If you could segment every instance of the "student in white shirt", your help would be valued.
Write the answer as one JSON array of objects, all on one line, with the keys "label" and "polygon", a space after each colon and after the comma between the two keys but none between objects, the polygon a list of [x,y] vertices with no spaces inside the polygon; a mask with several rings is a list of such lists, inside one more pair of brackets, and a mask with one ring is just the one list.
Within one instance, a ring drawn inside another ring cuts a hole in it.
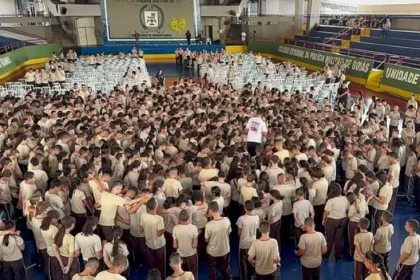
[{"label": "student in white shirt", "polygon": [[343,243],[342,242],[348,219],[347,216],[347,212],[350,205],[346,197],[345,196],[341,196],[342,190],[341,186],[335,183],[330,186],[331,190],[328,196],[327,201],[325,207],[323,218],[323,223],[326,227],[327,245],[328,250],[324,256],[325,259],[328,259],[332,250],[333,243],[335,245],[335,254],[336,260],[341,260],[342,258]]},{"label": "student in white shirt", "polygon": [[263,220],[260,225],[261,237],[257,240],[253,241],[250,248],[248,252],[248,261],[255,267],[256,275],[256,279],[280,279],[280,274],[279,265],[281,260],[280,255],[278,248],[277,240],[270,237],[269,233],[271,232],[270,223]]},{"label": "student in white shirt", "polygon": [[320,280],[320,269],[322,261],[322,255],[327,252],[327,246],[325,238],[323,234],[315,231],[315,226],[313,218],[307,217],[304,221],[303,227],[307,233],[303,234],[298,242],[297,251],[294,251],[296,255],[301,257],[302,271],[302,276],[303,280]]},{"label": "student in white shirt", "polygon": [[251,200],[245,201],[245,209],[246,213],[240,217],[237,222],[238,230],[238,234],[240,239],[239,244],[239,261],[240,279],[249,279],[250,276],[254,274],[254,269],[247,260],[248,256],[248,251],[252,243],[252,242],[256,240],[257,230],[259,228],[260,220],[258,216],[252,213],[254,209],[254,203]]},{"label": "student in white shirt", "polygon": [[125,271],[126,271],[129,266],[129,263],[127,257],[122,254],[119,254],[114,257],[111,268],[105,271],[100,272],[95,278],[95,280],[111,280],[109,279],[116,280],[126,280],[126,278],[120,275]]},{"label": "student in white shirt", "polygon": [[[354,243],[354,237],[358,231],[359,223],[360,219],[365,217],[367,207],[365,201],[363,204],[356,193],[358,193],[360,189],[357,186],[355,192],[349,192],[346,196],[350,204],[348,215],[349,220],[348,227],[348,234],[350,249],[350,254],[353,255],[355,250]],[[366,184],[363,180],[362,182]]]},{"label": "student in white shirt", "polygon": [[246,33],[243,31],[241,34],[241,39],[244,45],[245,45],[246,41]]},{"label": "student in white shirt", "polygon": [[376,173],[377,180],[379,183],[379,187],[377,193],[373,198],[373,202],[372,209],[373,209],[372,218],[372,232],[376,234],[376,229],[380,227],[381,223],[381,218],[383,214],[387,209],[392,196],[392,186],[387,182],[388,176],[384,171]]},{"label": "student in white shirt", "polygon": [[412,279],[414,271],[419,259],[420,241],[420,237],[417,233],[419,226],[419,222],[415,219],[409,219],[405,225],[405,229],[408,234],[403,243],[400,250],[400,256],[397,262],[395,271],[393,277],[394,280],[401,280]]},{"label": "student in white shirt", "polygon": [[99,236],[94,233],[97,227],[98,223],[98,218],[92,216],[88,217],[83,227],[82,231],[78,233],[75,237],[75,256],[80,256],[81,255],[84,262],[86,263],[89,259],[93,257],[101,259],[102,257],[102,242]]},{"label": "student in white shirt", "polygon": [[35,74],[35,87],[41,87],[42,85],[42,75],[39,69],[36,69]]},{"label": "student in white shirt", "polygon": [[[26,270],[23,262],[23,258],[22,251],[26,248],[23,239],[19,236],[8,234],[5,235],[0,237],[0,250],[2,258],[2,279],[26,279]],[[4,226],[6,230],[16,231],[16,223],[11,220],[5,222]]]},{"label": "student in white shirt", "polygon": [[89,259],[85,265],[85,269],[81,272],[73,276],[72,280],[94,280],[94,276],[97,272],[98,268],[99,270],[100,263],[98,259],[94,257],[90,258]]},{"label": "student in white shirt", "polygon": [[158,269],[164,278],[166,274],[166,240],[164,234],[170,223],[170,218],[165,223],[162,216],[158,215],[158,202],[154,199],[150,199],[146,205],[147,209],[147,213],[145,213],[141,216],[140,227],[140,231],[144,232],[145,236],[146,244],[147,248],[146,253],[148,268],[150,269],[154,268]]},{"label": "student in white shirt", "polygon": [[230,246],[229,237],[231,230],[231,225],[229,219],[225,217],[220,217],[220,211],[219,206],[217,202],[212,201],[209,205],[209,212],[208,216],[213,219],[207,223],[205,230],[205,237],[207,244],[207,252],[209,260],[209,280],[216,280],[217,276],[218,264],[219,266],[224,279],[230,279],[232,278],[230,270]]},{"label": "student in white shirt", "polygon": [[279,248],[278,248],[280,253],[281,251],[281,222],[283,207],[283,197],[278,190],[271,190],[270,193],[270,199],[273,203],[270,205],[269,210],[268,217],[268,221],[270,224],[270,235],[273,239],[277,240]]},{"label": "student in white shirt", "polygon": [[296,248],[298,248],[298,244],[301,236],[304,234],[305,228],[305,219],[309,217],[314,218],[315,213],[312,205],[309,201],[304,198],[304,191],[301,189],[297,189],[296,192],[297,202],[296,200],[293,204],[293,212],[295,232],[295,242]]},{"label": "student in white shirt", "polygon": [[198,279],[198,277],[194,275],[191,271],[184,271],[182,267],[185,264],[182,259],[179,253],[172,253],[170,257],[169,258],[170,266],[174,272],[172,275],[167,278],[168,279],[178,279],[191,280]]},{"label": "student in white shirt", "polygon": [[293,222],[293,200],[294,202],[296,188],[292,185],[286,183],[285,176],[284,174],[278,174],[278,184],[272,188],[274,190],[278,190],[280,194],[283,198],[282,203],[282,215],[281,234],[283,242],[287,244],[292,234]]},{"label": "student in white shirt", "polygon": [[25,74],[25,82],[30,85],[34,85],[35,83],[35,73],[32,68]]},{"label": "student in white shirt", "polygon": [[262,137],[266,135],[268,131],[267,128],[266,122],[261,118],[264,112],[264,110],[263,109],[259,109],[258,108],[256,117],[253,117],[249,119],[245,129],[245,133],[247,133],[247,147],[249,155],[252,157],[256,155],[256,148],[261,145],[262,141]]},{"label": "student in white shirt", "polygon": [[60,65],[57,70],[57,79],[60,84],[64,83],[66,79],[65,75],[65,71],[64,70]]},{"label": "student in white shirt", "polygon": [[417,162],[416,147],[414,144],[410,144],[412,145],[409,145],[406,151],[407,151],[407,159],[405,171],[404,186],[406,198],[410,201],[411,201],[412,197],[412,192],[413,194],[415,167]]},{"label": "student in white shirt", "polygon": [[197,253],[198,239],[198,231],[197,227],[191,224],[189,220],[191,219],[190,212],[186,209],[182,209],[179,214],[179,224],[173,228],[173,246],[177,251],[177,253],[182,261],[184,269],[188,271],[198,280],[198,257]]},{"label": "student in white shirt", "polygon": [[388,210],[392,213],[394,213],[396,202],[400,176],[400,170],[401,168],[399,163],[397,154],[394,152],[392,152],[388,154],[390,165],[390,167],[388,173],[388,180],[389,184],[393,187],[392,197],[388,207]]}]

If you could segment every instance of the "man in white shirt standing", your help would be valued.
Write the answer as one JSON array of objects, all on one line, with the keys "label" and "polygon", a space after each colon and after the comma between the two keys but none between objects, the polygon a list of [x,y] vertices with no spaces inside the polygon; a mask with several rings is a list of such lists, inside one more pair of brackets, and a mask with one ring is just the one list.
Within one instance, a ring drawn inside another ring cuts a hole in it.
[{"label": "man in white shirt standing", "polygon": [[237,222],[238,230],[238,234],[240,238],[239,245],[240,252],[239,253],[239,261],[240,279],[246,280],[251,278],[254,273],[254,270],[251,264],[247,261],[248,255],[248,251],[252,243],[252,242],[256,240],[257,230],[259,226],[260,221],[258,216],[253,214],[252,212],[254,209],[254,203],[249,200],[245,202],[245,209],[246,213],[239,218]]},{"label": "man in white shirt standing", "polygon": [[331,82],[333,76],[333,73],[330,67],[327,66],[325,69],[326,84],[332,83]]},{"label": "man in white shirt standing", "polygon": [[231,231],[231,226],[230,221],[227,217],[220,217],[219,206],[217,202],[214,201],[209,204],[209,210],[208,217],[212,217],[212,221],[208,222],[205,228],[205,239],[208,244],[207,247],[207,252],[209,261],[209,280],[217,280],[217,267],[220,266],[221,273],[224,279],[232,279],[230,268],[230,252],[229,235]]},{"label": "man in white shirt standing", "polygon": [[161,274],[163,279],[167,278],[166,277],[166,240],[164,234],[169,224],[169,218],[165,223],[162,216],[157,214],[158,208],[158,202],[153,198],[148,201],[146,205],[147,209],[147,213],[145,213],[141,216],[140,227],[140,231],[144,232],[147,247],[146,254],[149,269],[158,269]]},{"label": "man in white shirt standing", "polygon": [[241,34],[241,39],[243,44],[245,45],[246,43],[246,33],[243,31]]},{"label": "man in white shirt standing", "polygon": [[249,119],[246,128],[244,132],[248,134],[247,139],[247,149],[250,156],[252,157],[256,155],[256,148],[261,145],[262,140],[262,136],[267,134],[267,126],[265,122],[261,117],[264,113],[263,109],[258,109],[257,112],[257,116]]},{"label": "man in white shirt standing", "polygon": [[397,154],[394,152],[392,152],[388,154],[390,165],[390,167],[388,173],[388,181],[390,185],[391,185],[393,189],[392,196],[391,200],[388,206],[388,210],[392,213],[394,213],[396,202],[398,189],[399,185],[400,171],[401,168],[399,163]]},{"label": "man in white shirt standing", "polygon": [[34,85],[35,83],[35,73],[31,67],[28,72],[25,74],[24,79],[25,77],[25,82],[30,85]]}]

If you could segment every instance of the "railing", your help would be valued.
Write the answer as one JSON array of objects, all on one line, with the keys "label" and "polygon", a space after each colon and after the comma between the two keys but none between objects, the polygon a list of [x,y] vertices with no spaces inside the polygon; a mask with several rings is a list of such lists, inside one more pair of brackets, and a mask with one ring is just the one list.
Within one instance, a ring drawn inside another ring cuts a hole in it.
[{"label": "railing", "polygon": [[[347,48],[342,48],[344,49],[340,49],[340,54],[343,55],[363,58],[379,62],[379,66],[383,65],[384,63],[388,63],[402,65],[415,68],[420,68],[420,58],[414,58],[384,53],[368,51],[367,50]],[[311,49],[324,51],[331,52],[334,46],[330,44],[318,43],[300,40],[287,39],[280,37],[256,37],[254,41],[260,41],[278,43],[283,43]],[[253,41],[253,38],[248,38],[252,41]]]},{"label": "railing", "polygon": [[410,67],[416,68],[420,68],[420,58],[416,58],[406,57],[402,56],[404,57],[400,57],[400,63],[396,63],[398,64]]},{"label": "railing", "polygon": [[0,27],[0,30],[3,30],[8,32],[22,35],[27,37],[36,39],[41,40],[46,40],[46,38],[44,38],[38,35],[20,30],[18,28],[6,27],[2,27],[4,26]]},{"label": "railing", "polygon": [[0,17],[43,17],[48,15],[45,13],[40,13],[33,15],[32,15],[28,13],[13,13],[11,14],[0,14]]},{"label": "railing", "polygon": [[291,45],[293,45],[306,48],[330,52],[332,50],[333,46],[333,45],[321,43],[317,43],[300,40],[288,39],[284,39],[284,43]]},{"label": "railing", "polygon": [[[340,49],[340,54],[344,55],[357,57],[379,61],[386,61],[388,56],[384,53],[375,52],[357,49],[346,48],[344,49]],[[324,51],[331,51],[335,45],[328,44],[311,42],[307,41],[287,39],[283,39],[286,44],[294,45],[306,48],[319,50]]]},{"label": "railing", "polygon": [[353,27],[346,27],[348,28],[344,29],[328,38],[327,38],[322,42],[325,44],[326,44],[339,38],[342,39],[345,37],[343,36],[349,35],[348,33],[353,30]]},{"label": "railing", "polygon": [[334,35],[327,39],[323,41],[324,44],[328,43],[334,40],[335,39],[339,38],[344,39],[342,38],[346,35],[349,35],[349,32],[351,32],[350,36],[351,35],[352,35],[354,29],[359,28],[368,22],[365,20],[360,22],[357,23],[357,24],[350,26]]},{"label": "railing", "polygon": [[257,36],[256,35],[255,40],[253,40],[253,37],[247,38],[252,41],[260,41],[270,42],[281,43],[284,39],[280,37],[259,37]]}]

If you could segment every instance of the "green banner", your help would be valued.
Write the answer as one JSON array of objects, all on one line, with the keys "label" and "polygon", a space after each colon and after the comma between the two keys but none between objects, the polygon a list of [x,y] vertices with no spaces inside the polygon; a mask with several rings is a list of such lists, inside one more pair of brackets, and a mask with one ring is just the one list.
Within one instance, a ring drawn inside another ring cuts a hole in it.
[{"label": "green banner", "polygon": [[312,65],[316,67],[322,68],[326,66],[326,64],[333,64],[337,63],[341,64],[346,63],[346,75],[348,75],[359,78],[367,79],[373,65],[373,61],[371,60],[341,55],[323,51],[314,50],[296,46],[271,42],[266,42],[250,41],[249,43],[248,50],[259,53],[267,53],[285,58],[296,60],[296,61]]},{"label": "green banner", "polygon": [[61,43],[51,43],[53,44],[48,44],[29,46],[20,48],[2,55],[0,55],[0,78],[4,78],[3,76],[7,75],[7,73],[18,67],[28,61],[33,59],[48,58],[52,57],[53,52],[59,54],[62,48]]},{"label": "green banner", "polygon": [[417,69],[398,65],[392,64],[386,64],[385,70],[383,76],[381,80],[381,84],[389,86],[411,92],[416,94],[420,94],[420,69]]}]

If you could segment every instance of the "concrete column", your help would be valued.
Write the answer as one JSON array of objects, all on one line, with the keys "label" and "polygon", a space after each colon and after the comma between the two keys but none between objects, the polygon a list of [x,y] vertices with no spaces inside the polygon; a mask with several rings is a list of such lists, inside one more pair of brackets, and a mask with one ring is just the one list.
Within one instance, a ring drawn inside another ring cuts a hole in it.
[{"label": "concrete column", "polygon": [[294,18],[295,28],[299,31],[303,30],[302,29],[302,26],[304,22],[304,16],[305,16],[304,12],[305,8],[304,10],[305,1],[303,0],[295,0],[295,13]]},{"label": "concrete column", "polygon": [[266,7],[266,2],[265,0],[261,0],[257,2],[257,14],[258,16],[265,15]]},{"label": "concrete column", "polygon": [[320,0],[308,0],[307,16],[307,20],[306,31],[308,35],[309,33],[309,32],[313,27],[315,24],[319,24],[320,22],[320,9],[321,5]]}]

